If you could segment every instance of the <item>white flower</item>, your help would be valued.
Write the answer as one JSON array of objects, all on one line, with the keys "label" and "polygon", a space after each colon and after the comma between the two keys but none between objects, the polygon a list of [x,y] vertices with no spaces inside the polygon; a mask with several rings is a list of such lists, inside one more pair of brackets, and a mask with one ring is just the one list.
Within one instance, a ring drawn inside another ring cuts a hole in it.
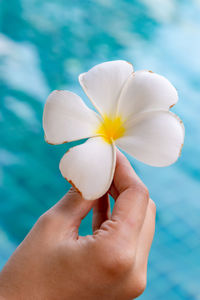
[{"label": "white flower", "polygon": [[132,65],[125,61],[119,60],[99,64],[79,76],[79,82],[99,114],[88,108],[79,96],[69,91],[54,91],[49,95],[44,109],[43,122],[46,141],[51,144],[60,144],[85,138],[89,138],[85,143],[71,148],[63,157],[60,162],[60,170],[63,176],[79,190],[85,199],[90,200],[95,199],[106,193],[112,183],[116,160],[116,146],[122,149],[144,163],[154,166],[166,166],[175,162],[180,154],[184,139],[184,127],[182,121],[169,110],[178,100],[177,92],[170,82],[162,76],[146,70],[134,72]]}]

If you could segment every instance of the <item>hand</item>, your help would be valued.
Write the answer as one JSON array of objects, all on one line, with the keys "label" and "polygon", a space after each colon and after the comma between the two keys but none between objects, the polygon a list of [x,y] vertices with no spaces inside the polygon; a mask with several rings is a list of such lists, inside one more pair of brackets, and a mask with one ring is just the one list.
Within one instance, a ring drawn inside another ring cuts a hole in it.
[{"label": "hand", "polygon": [[[113,182],[109,192],[115,200],[114,208],[111,216],[108,194],[94,201],[87,201],[73,188],[53,207],[41,216],[31,231],[11,257],[0,274],[0,295],[6,299],[34,300],[79,300],[83,299],[100,300],[127,300],[138,296],[145,290],[148,256],[154,233],[155,221],[155,205],[149,198],[147,189],[133,170],[127,159],[118,151],[116,168]],[[78,231],[81,221],[87,214],[93,206],[93,235],[79,236]]]}]

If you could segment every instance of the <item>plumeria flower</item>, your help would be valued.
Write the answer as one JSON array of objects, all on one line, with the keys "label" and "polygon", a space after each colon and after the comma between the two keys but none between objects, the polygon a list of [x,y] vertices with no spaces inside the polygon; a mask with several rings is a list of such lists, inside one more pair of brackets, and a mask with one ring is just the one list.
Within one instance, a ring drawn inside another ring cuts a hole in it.
[{"label": "plumeria flower", "polygon": [[63,157],[60,162],[60,170],[64,178],[77,188],[84,198],[88,200],[97,199],[107,192],[113,179],[116,161],[116,146],[148,165],[161,167],[170,165],[176,161],[180,154],[184,139],[184,127],[182,121],[169,110],[178,100],[177,91],[169,81],[162,76],[146,70],[134,72],[132,65],[125,61],[120,60],[103,63],[95,66],[87,72],[79,75],[79,82],[98,113],[88,108],[79,96],[69,91],[54,91],[49,95],[44,109],[43,122],[46,141],[51,144],[60,144],[87,138],[85,143],[71,148]]}]

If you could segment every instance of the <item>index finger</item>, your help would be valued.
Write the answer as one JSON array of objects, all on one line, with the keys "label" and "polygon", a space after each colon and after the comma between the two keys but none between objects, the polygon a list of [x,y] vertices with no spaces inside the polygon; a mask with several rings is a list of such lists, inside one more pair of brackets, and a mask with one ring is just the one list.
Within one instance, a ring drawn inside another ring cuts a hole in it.
[{"label": "index finger", "polygon": [[135,241],[139,235],[141,229],[145,218],[146,213],[149,200],[149,194],[147,188],[134,171],[126,157],[119,151],[117,151],[117,159],[115,172],[114,176],[113,183],[112,182],[114,193],[115,203],[112,214],[111,219],[112,220],[120,223],[120,228],[124,229],[123,231]]}]

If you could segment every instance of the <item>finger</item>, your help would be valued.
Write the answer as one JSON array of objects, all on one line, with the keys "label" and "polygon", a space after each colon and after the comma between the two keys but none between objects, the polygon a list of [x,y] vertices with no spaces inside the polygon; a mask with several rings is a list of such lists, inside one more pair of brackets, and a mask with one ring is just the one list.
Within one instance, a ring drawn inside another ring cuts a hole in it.
[{"label": "finger", "polygon": [[137,247],[135,259],[131,272],[130,276],[128,276],[125,284],[124,285],[127,292],[128,290],[130,294],[134,299],[140,295],[144,290],[146,286],[147,272],[147,267],[148,257],[152,242],[154,234],[155,228],[155,222],[156,208],[154,202],[150,199],[146,215],[140,234]]},{"label": "finger", "polygon": [[114,182],[112,182],[112,183],[108,191],[108,192],[111,196],[113,199],[117,199],[117,198],[119,195],[119,193],[118,193],[116,188],[114,184]]},{"label": "finger", "polygon": [[136,241],[137,237],[138,237],[145,218],[146,211],[149,201],[149,197],[148,190],[134,171],[129,162],[123,154],[119,151],[117,151],[117,159],[116,166],[113,183],[116,190],[118,197],[114,200],[116,200],[111,218],[111,220],[116,221],[120,223],[121,231],[125,233],[130,240]]},{"label": "finger", "polygon": [[95,202],[93,208],[93,219],[92,224],[93,232],[100,228],[101,224],[105,221],[109,219],[110,219],[111,214],[110,210],[110,206],[109,195],[106,193],[104,196],[99,199],[95,200]]},{"label": "finger", "polygon": [[79,227],[82,219],[86,216],[91,209],[94,204],[94,201],[92,201],[84,200],[79,192],[73,187],[64,195],[64,196],[61,200],[54,205],[49,211],[52,214],[57,215],[60,223],[64,222],[67,225],[69,225],[73,227],[78,230]]},{"label": "finger", "polygon": [[155,203],[150,199],[146,215],[140,234],[138,242],[137,250],[136,255],[136,261],[135,266],[136,270],[143,270],[143,272],[146,272],[148,259],[149,254],[153,239],[155,231],[155,226],[156,208]]}]

